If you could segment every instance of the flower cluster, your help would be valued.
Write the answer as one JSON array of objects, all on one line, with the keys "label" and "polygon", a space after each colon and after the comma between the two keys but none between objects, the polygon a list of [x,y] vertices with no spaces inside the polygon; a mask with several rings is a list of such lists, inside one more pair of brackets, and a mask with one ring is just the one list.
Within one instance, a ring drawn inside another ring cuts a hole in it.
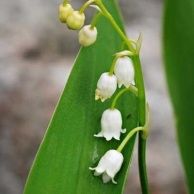
[{"label": "flower cluster", "polygon": [[133,63],[131,59],[129,57],[125,56],[117,59],[116,64],[112,64],[114,65],[114,71],[115,75],[107,72],[102,74],[99,79],[97,84],[97,88],[95,92],[95,99],[97,100],[100,98],[103,103],[107,98],[109,98],[113,95],[116,90],[117,86],[117,82],[119,88],[123,85],[127,88],[131,85],[134,79],[134,72]]},{"label": "flower cluster", "polygon": [[[97,83],[97,88],[95,91],[95,100],[101,99],[102,102],[111,97],[115,92],[117,88],[117,83],[119,88],[124,85],[126,89],[130,87],[134,80],[134,76],[135,74],[132,60],[127,56],[121,54],[121,57],[116,57],[112,64],[110,72],[106,72],[101,75]],[[104,137],[108,142],[113,138],[120,141],[120,134],[126,132],[126,129],[122,129],[122,118],[121,114],[119,110],[111,106],[111,108],[104,111],[101,118],[101,131],[93,136],[98,137]],[[103,183],[106,183],[112,180],[112,182],[116,184],[114,178],[117,173],[120,169],[124,160],[123,156],[119,151],[115,150],[108,150],[105,154],[100,160],[98,166],[94,168],[88,168],[91,170],[95,170],[94,176],[98,176],[102,174]],[[114,98],[117,99],[117,96]]]},{"label": "flower cluster", "polygon": [[64,3],[59,6],[59,18],[62,23],[66,23],[68,28],[74,30],[78,30],[82,27],[83,27],[85,19],[85,17],[84,13],[82,13],[78,11],[74,11],[74,10],[70,4]]},{"label": "flower cluster", "polygon": [[[132,60],[128,56],[129,51],[123,51],[117,54],[109,72],[102,73],[97,83],[97,87],[95,91],[95,100],[101,99],[102,102],[112,97],[117,89],[117,84],[119,88],[123,85],[127,88],[131,85],[134,79],[134,70]],[[81,29],[78,34],[79,43],[83,46],[90,46],[96,41],[97,37],[97,30],[95,25],[101,13],[100,7],[92,6],[100,12],[94,17],[93,21],[90,25],[86,25],[83,27],[85,19],[84,10],[92,1],[89,1],[84,4],[79,11],[74,11],[72,7],[68,2],[68,0],[64,0],[63,4],[59,6],[59,18],[62,23],[66,23],[67,27],[72,30],[77,30]],[[120,134],[126,132],[126,129],[122,129],[122,117],[119,109],[111,108],[104,111],[101,118],[101,131],[93,136],[98,137],[104,137],[108,142],[113,138],[120,141]],[[115,150],[109,150],[101,159],[97,167],[95,168],[90,168],[90,170],[95,170],[94,176],[97,176],[103,174],[102,177],[104,183],[108,183],[111,179],[113,183],[117,183],[114,181],[114,177],[121,167],[123,160],[123,155],[119,152]]]},{"label": "flower cluster", "polygon": [[97,30],[95,26],[93,25],[87,25],[83,27],[85,20],[85,15],[83,12],[85,8],[86,6],[87,8],[87,4],[83,6],[80,10],[81,11],[74,11],[74,10],[71,5],[67,3],[69,1],[65,0],[64,1],[64,3],[59,6],[59,18],[62,23],[66,23],[67,27],[72,30],[80,30],[78,35],[79,43],[83,46],[89,46],[93,44],[96,41],[97,37]]},{"label": "flower cluster", "polygon": [[[123,56],[118,58],[113,62],[112,66],[114,67],[114,71],[115,75],[113,73],[107,72],[103,73],[100,77],[97,83],[97,88],[95,91],[95,100],[101,99],[102,102],[109,98],[113,95],[117,88],[117,82],[119,88],[123,85],[127,88],[131,85],[134,79],[134,70],[132,61],[129,57],[125,56]],[[120,133],[125,133],[127,129],[123,130],[121,129],[122,125],[122,119],[120,111],[116,109],[110,110],[112,109],[108,109],[103,112],[101,120],[101,125],[102,131],[96,135],[93,136],[100,137],[105,137],[107,141],[112,140],[110,139],[115,138],[116,140],[120,140]]]},{"label": "flower cluster", "polygon": [[[99,99],[103,102],[108,99],[111,98],[117,89],[117,84],[119,88],[124,87],[115,97],[110,108],[104,111],[101,118],[101,131],[93,136],[98,137],[104,137],[108,141],[114,138],[116,140],[120,140],[121,133],[125,133],[127,129],[122,129],[122,118],[121,114],[119,110],[115,108],[115,104],[120,95],[125,91],[129,90],[137,94],[137,89],[134,82],[135,72],[133,62],[131,58],[135,54],[138,56],[142,41],[141,32],[139,38],[137,41],[126,38],[124,38],[124,42],[129,48],[129,50],[120,49],[123,50],[115,54],[115,57],[110,68],[110,71],[102,73],[97,83],[97,87],[95,91],[95,100]],[[59,18],[62,23],[66,23],[67,27],[72,30],[80,30],[78,34],[79,43],[83,46],[90,46],[95,42],[97,38],[97,34],[96,23],[99,17],[103,15],[109,19],[109,22],[113,20],[112,16],[108,12],[102,4],[100,0],[89,0],[83,5],[79,11],[75,11],[69,3],[68,5],[68,0],[64,0],[63,4],[59,6]],[[126,143],[135,132],[146,129],[143,127],[137,127],[128,133],[128,134],[120,145],[116,150],[108,150],[100,160],[96,168],[88,168],[95,171],[94,174],[96,176],[102,175],[103,182],[106,183],[112,180],[112,182],[116,184],[114,178],[120,169],[122,165],[124,158],[121,152]],[[85,19],[84,10],[92,3],[96,3],[96,5],[92,5],[90,6],[96,8],[98,12],[95,16],[91,24],[84,26]],[[136,45],[136,49],[128,42],[131,41]],[[147,129],[147,133],[144,134],[146,138],[149,133]],[[147,128],[150,126],[148,121]],[[117,29],[118,33],[122,31]]]}]

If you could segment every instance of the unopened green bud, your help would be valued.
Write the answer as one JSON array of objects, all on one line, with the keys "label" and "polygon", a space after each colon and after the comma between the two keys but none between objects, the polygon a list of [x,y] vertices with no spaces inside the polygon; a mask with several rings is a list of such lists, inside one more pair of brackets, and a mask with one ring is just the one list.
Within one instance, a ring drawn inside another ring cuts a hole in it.
[{"label": "unopened green bud", "polygon": [[66,23],[66,21],[70,14],[74,11],[71,5],[70,4],[66,4],[66,5],[61,4],[59,7],[59,18],[62,23]]},{"label": "unopened green bud", "polygon": [[84,25],[85,17],[84,13],[79,13],[79,11],[73,11],[69,16],[66,21],[67,25],[68,28],[74,30],[78,30]]},{"label": "unopened green bud", "polygon": [[80,31],[78,35],[79,39],[79,43],[84,46],[89,46],[95,42],[97,37],[97,30],[95,26],[92,30],[91,27],[91,25],[87,25],[83,27]]}]

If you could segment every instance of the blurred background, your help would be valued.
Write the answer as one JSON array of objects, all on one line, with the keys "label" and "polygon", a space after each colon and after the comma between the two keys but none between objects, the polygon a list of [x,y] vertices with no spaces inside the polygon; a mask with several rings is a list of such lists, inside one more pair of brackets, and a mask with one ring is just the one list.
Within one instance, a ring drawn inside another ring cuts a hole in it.
[{"label": "blurred background", "polygon": [[[45,0],[19,0],[15,1],[9,0],[0,0],[0,7],[2,8],[0,14],[0,175],[0,194],[21,194],[23,190],[26,179],[36,153],[44,134],[60,95],[64,87],[73,64],[75,58],[80,47],[77,40],[77,32],[68,30],[65,25],[61,24],[58,19],[58,6],[63,2],[60,0],[51,1]],[[151,133],[148,139],[147,158],[148,173],[151,191],[152,194],[183,194],[187,193],[186,191],[183,172],[176,142],[176,136],[171,105],[169,99],[167,92],[161,54],[161,48],[162,0],[122,0],[119,1],[125,22],[128,36],[135,39],[138,37],[138,28],[142,31],[144,37],[143,46],[141,52],[147,97],[151,107],[152,121]],[[136,146],[133,158],[125,193],[140,194],[140,188],[138,175],[137,158],[137,148]],[[72,0],[71,3],[75,9],[79,9],[85,0]],[[87,18],[86,25],[91,20],[94,10],[90,8],[86,12]]]}]

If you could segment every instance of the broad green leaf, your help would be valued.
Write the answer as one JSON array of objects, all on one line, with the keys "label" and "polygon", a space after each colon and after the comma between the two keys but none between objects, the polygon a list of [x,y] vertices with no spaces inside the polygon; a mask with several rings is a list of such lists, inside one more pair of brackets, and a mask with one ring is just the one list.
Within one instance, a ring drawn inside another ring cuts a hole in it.
[{"label": "broad green leaf", "polygon": [[171,97],[174,109],[175,119],[177,127],[177,131],[178,141],[187,179],[188,186],[190,191],[190,193],[194,193],[194,117],[193,111],[194,109],[194,43],[194,0],[166,0],[165,6],[164,25],[164,56],[165,66],[168,84]]},{"label": "broad green leaf", "polygon": [[[95,167],[103,154],[110,149],[116,149],[121,141],[112,140],[107,143],[104,138],[97,138],[92,136],[100,131],[100,121],[103,111],[110,107],[111,99],[103,103],[99,101],[95,101],[94,97],[97,81],[102,73],[108,71],[112,62],[114,53],[120,51],[121,40],[109,22],[103,17],[97,22],[98,38],[96,43],[90,47],[82,48],[77,58],[63,93],[62,94],[54,114],[38,152],[33,165],[26,184],[24,193],[29,194],[60,194],[64,193],[73,194],[94,194],[105,193],[118,194],[123,192],[134,144],[135,137],[134,136],[123,150],[124,162],[121,170],[115,178],[118,183],[117,186],[111,183],[105,184],[102,183],[101,177],[94,177],[93,172],[88,169],[90,167]],[[127,132],[136,126],[137,122],[137,98],[129,92],[123,95],[119,100],[116,107],[121,111],[123,119],[123,128],[127,128]],[[116,3],[112,0],[104,1],[105,5],[123,30],[122,23]],[[121,140],[127,135],[121,134]]]}]

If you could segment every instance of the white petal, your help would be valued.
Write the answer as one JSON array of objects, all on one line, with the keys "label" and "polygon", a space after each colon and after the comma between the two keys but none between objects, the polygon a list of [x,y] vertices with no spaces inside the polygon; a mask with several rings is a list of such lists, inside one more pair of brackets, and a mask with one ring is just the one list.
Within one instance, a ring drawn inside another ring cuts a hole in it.
[{"label": "white petal", "polygon": [[117,183],[114,179],[113,177],[112,179],[111,179],[114,184],[118,184]]},{"label": "white petal", "polygon": [[102,177],[103,181],[103,183],[106,183],[110,181],[112,179],[106,174],[108,173],[103,173]]},{"label": "white petal", "polygon": [[108,135],[104,135],[104,136],[108,142],[109,141],[112,139],[112,135],[106,134]]},{"label": "white petal", "polygon": [[90,170],[95,170],[94,175],[94,176],[98,176],[102,174],[103,172],[104,174],[105,168],[102,167],[104,166],[100,166],[98,165],[97,167],[93,168],[89,167]]},{"label": "white petal", "polygon": [[94,176],[99,176],[103,173],[99,173],[95,171],[94,174]]},{"label": "white petal", "polygon": [[89,167],[90,170],[95,170],[96,168]]},{"label": "white petal", "polygon": [[118,184],[117,183],[114,179],[114,176],[116,175],[112,174],[110,173],[112,172],[107,172],[107,176],[110,177],[110,178],[114,184]]},{"label": "white petal", "polygon": [[97,134],[94,134],[95,137],[103,137],[104,136],[102,132],[101,132]]},{"label": "white petal", "polygon": [[112,182],[115,184],[117,184],[117,182],[113,179],[115,178],[112,178]]},{"label": "white petal", "polygon": [[102,174],[104,171],[104,169],[99,167],[96,167],[96,171],[94,172],[94,176],[98,176]]},{"label": "white petal", "polygon": [[101,98],[101,102],[103,102],[108,98]]},{"label": "white petal", "polygon": [[123,83],[120,81],[118,81],[118,86],[120,89]]},{"label": "white petal", "polygon": [[126,129],[121,129],[121,133],[126,133]]},{"label": "white petal", "polygon": [[118,136],[117,134],[113,136],[115,138],[113,139],[120,140],[120,133]]}]

